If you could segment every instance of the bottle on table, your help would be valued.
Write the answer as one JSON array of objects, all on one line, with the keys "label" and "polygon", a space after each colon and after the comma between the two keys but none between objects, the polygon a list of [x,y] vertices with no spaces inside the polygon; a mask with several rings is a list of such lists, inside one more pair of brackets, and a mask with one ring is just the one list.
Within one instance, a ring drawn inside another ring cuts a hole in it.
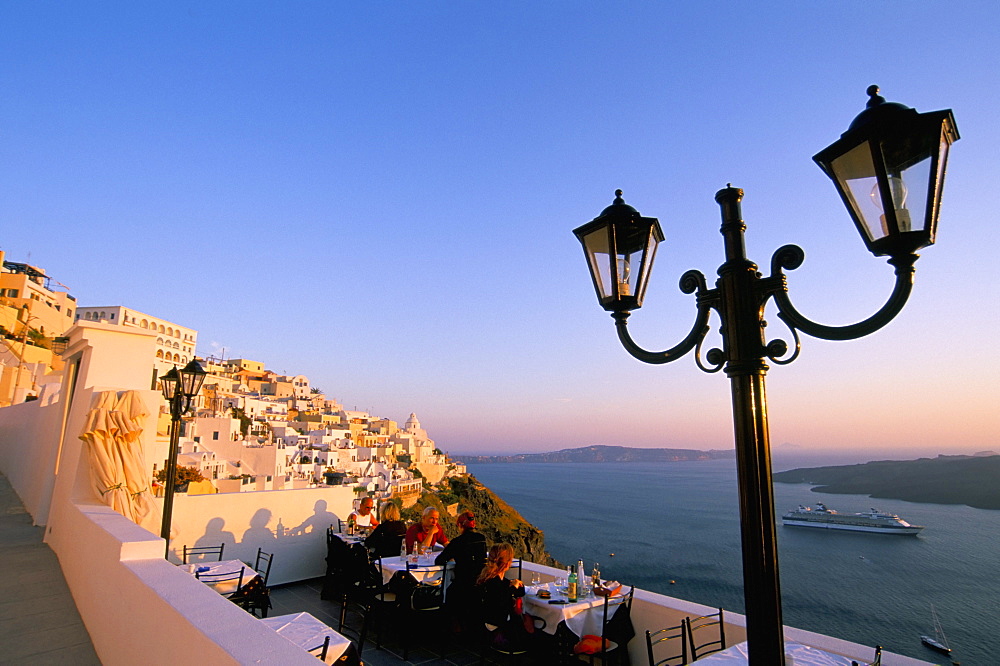
[{"label": "bottle on table", "polygon": [[354,535],[355,531],[355,523],[356,519],[353,513],[348,516],[347,531],[347,535]]},{"label": "bottle on table", "polygon": [[569,602],[574,603],[578,600],[578,577],[576,571],[575,572],[571,566],[568,569],[567,597]]},{"label": "bottle on table", "polygon": [[400,555],[401,561],[406,561],[407,554],[406,541],[404,537],[401,541],[401,546]]},{"label": "bottle on table", "polygon": [[591,574],[592,585],[594,589],[600,587],[601,583],[601,576],[599,568],[599,563],[595,562],[593,567],[592,576]]},{"label": "bottle on table", "polygon": [[[578,583],[578,586],[585,589],[587,585],[587,579],[584,567],[584,563],[582,559],[577,561],[576,571]],[[584,593],[580,596],[586,596]]]}]

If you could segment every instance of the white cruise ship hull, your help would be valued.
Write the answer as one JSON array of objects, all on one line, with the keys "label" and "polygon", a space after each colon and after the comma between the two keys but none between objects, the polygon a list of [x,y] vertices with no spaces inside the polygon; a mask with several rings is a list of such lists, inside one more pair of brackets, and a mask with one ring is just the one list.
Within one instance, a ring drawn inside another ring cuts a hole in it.
[{"label": "white cruise ship hull", "polygon": [[852,531],[875,533],[907,535],[915,535],[924,528],[920,526],[901,526],[871,525],[830,522],[819,520],[800,520],[788,518],[783,518],[783,525],[787,526],[806,527],[820,529],[828,529]]}]

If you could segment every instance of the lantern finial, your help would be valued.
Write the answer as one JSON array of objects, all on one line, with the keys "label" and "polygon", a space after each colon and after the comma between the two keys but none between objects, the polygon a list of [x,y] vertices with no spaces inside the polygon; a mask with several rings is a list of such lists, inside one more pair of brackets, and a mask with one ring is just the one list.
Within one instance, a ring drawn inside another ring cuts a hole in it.
[{"label": "lantern finial", "polygon": [[880,90],[878,85],[873,84],[868,87],[866,91],[870,98],[867,103],[866,107],[871,108],[885,103],[885,98],[879,95]]},{"label": "lantern finial", "polygon": [[616,189],[615,193],[616,197],[614,202],[612,202],[616,204],[620,204],[624,203],[624,201],[622,197],[623,191],[620,189]]}]

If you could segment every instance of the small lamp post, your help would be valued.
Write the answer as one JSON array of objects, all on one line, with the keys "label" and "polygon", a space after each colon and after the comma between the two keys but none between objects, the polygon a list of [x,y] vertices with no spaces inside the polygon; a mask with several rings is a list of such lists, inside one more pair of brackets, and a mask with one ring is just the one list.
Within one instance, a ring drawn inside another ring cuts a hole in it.
[{"label": "small lamp post", "polygon": [[169,554],[170,536],[173,502],[176,480],[177,458],[179,445],[180,425],[182,416],[190,410],[194,398],[199,392],[207,373],[196,360],[191,360],[180,372],[175,366],[160,378],[163,395],[170,407],[171,422],[169,440],[169,449],[166,464],[166,476],[161,533],[166,542],[166,553]]},{"label": "small lamp post", "polygon": [[[726,261],[719,268],[715,288],[709,289],[703,274],[696,270],[686,271],[679,282],[682,293],[696,293],[696,318],[688,335],[675,346],[663,352],[649,352],[633,342],[626,327],[630,311],[641,306],[657,245],[664,238],[657,219],[643,217],[616,192],[616,200],[595,219],[573,231],[582,243],[600,305],[612,313],[620,340],[628,353],[647,363],[660,364],[677,360],[693,349],[697,367],[710,374],[724,369],[731,383],[739,489],[744,588],[750,663],[755,666],[776,666],[785,662],[765,385],[766,359],[780,365],[792,362],[800,352],[799,332],[823,339],[852,340],[882,328],[902,310],[912,289],[916,251],[934,242],[948,149],[959,137],[951,110],[921,114],[900,104],[887,103],[871,85],[868,105],[841,138],[813,158],[834,182],[869,251],[878,256],[888,256],[897,280],[888,301],[867,320],[844,326],[826,326],[812,321],[797,311],[788,298],[785,271],[800,267],[805,253],[794,244],[780,247],[771,258],[771,275],[763,278],[746,255],[740,204],[744,191],[728,186],[718,192]],[[772,297],[794,341],[792,354],[785,340],[765,340],[764,308]],[[701,352],[712,311],[720,316],[723,347]]]}]

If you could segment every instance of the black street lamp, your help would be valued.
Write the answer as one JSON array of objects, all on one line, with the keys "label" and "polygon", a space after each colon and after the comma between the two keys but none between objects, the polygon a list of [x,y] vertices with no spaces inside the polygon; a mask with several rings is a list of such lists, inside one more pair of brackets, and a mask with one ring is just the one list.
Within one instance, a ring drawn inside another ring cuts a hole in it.
[{"label": "black street lamp", "polygon": [[191,360],[180,372],[175,366],[164,375],[160,377],[163,396],[167,400],[170,407],[171,420],[168,457],[166,463],[166,479],[161,530],[161,536],[166,542],[166,552],[169,556],[170,533],[176,476],[181,417],[190,410],[194,398],[200,390],[207,373],[196,360]]},{"label": "black street lamp", "polygon": [[[641,306],[657,244],[664,238],[657,218],[645,218],[624,202],[618,189],[614,203],[592,221],[574,230],[583,246],[600,304],[613,315],[620,340],[627,351],[641,361],[658,365],[676,360],[694,349],[697,367],[710,374],[725,369],[731,384],[740,504],[744,590],[750,663],[756,666],[784,664],[783,631],[765,388],[766,358],[780,365],[792,362],[800,352],[799,332],[823,339],[842,340],[859,338],[883,327],[901,311],[912,289],[916,250],[933,244],[949,146],[960,137],[950,110],[921,114],[900,104],[886,102],[871,85],[868,105],[841,138],[813,158],[835,183],[869,250],[876,256],[888,256],[897,276],[893,292],[881,309],[866,320],[848,326],[826,326],[811,321],[796,310],[788,297],[785,271],[800,267],[805,253],[796,245],[781,246],[772,256],[770,276],[764,277],[746,256],[740,204],[744,191],[728,186],[715,194],[721,210],[726,261],[719,268],[715,289],[709,289],[701,271],[691,270],[682,275],[679,287],[684,294],[696,293],[697,314],[691,330],[679,344],[663,352],[644,351],[631,338],[626,327],[630,311]],[[794,351],[787,357],[789,346],[784,340],[764,338],[764,308],[772,297],[794,340]],[[721,319],[722,349],[708,349],[702,361],[702,348],[713,309]]]}]

